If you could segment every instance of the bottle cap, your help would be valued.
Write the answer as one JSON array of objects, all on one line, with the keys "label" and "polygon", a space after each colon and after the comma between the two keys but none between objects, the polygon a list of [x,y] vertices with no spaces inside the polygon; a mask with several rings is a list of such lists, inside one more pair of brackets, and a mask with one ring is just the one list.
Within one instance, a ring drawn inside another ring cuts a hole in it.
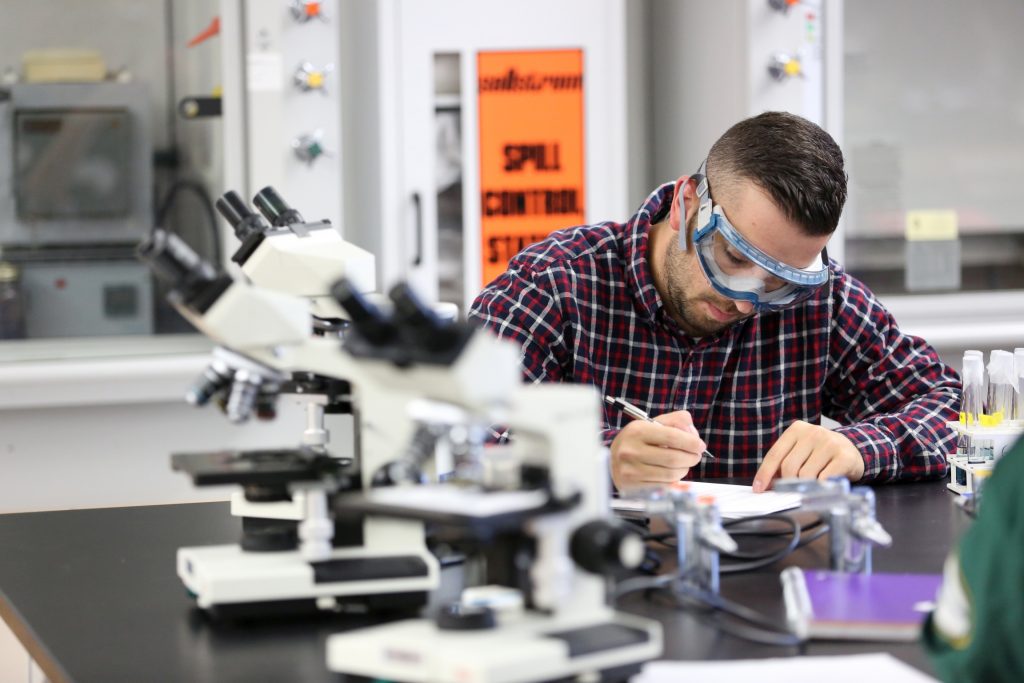
[{"label": "bottle cap", "polygon": [[970,384],[977,385],[983,385],[984,381],[984,366],[983,359],[979,356],[965,356],[964,360],[963,375],[963,382],[966,386]]},{"label": "bottle cap", "polygon": [[993,350],[990,355],[990,359],[987,368],[989,375],[990,383],[1011,384],[1016,384],[1016,375],[1014,367],[1014,356],[1011,352],[1003,350]]}]

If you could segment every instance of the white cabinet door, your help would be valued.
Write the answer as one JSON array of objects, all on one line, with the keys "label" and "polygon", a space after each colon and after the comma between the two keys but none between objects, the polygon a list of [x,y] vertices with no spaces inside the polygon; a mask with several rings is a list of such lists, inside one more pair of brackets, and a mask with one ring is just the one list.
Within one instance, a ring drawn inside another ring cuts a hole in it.
[{"label": "white cabinet door", "polygon": [[[482,286],[480,151],[479,147],[477,65],[480,52],[556,50],[582,50],[583,68],[583,177],[585,185],[582,220],[624,220],[629,214],[626,160],[626,0],[522,0],[512,3],[493,0],[392,0],[381,7],[379,18],[385,35],[389,22],[394,31],[393,52],[382,51],[380,94],[384,122],[394,121],[397,126],[391,160],[383,159],[384,177],[391,176],[397,185],[383,194],[382,220],[392,216],[396,224],[380,226],[392,236],[381,236],[379,259],[385,285],[407,278],[425,298],[449,300],[465,308]],[[461,166],[459,192],[452,192],[453,164]],[[555,163],[552,150],[538,150],[543,165]],[[445,221],[460,228],[455,236]],[[574,220],[556,227],[565,227],[580,221]]]}]

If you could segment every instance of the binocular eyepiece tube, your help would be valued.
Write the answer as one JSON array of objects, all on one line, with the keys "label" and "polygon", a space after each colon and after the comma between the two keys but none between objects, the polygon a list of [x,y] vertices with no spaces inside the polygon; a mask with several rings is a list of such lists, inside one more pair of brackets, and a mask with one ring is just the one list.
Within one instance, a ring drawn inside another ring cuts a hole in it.
[{"label": "binocular eyepiece tube", "polygon": [[306,222],[301,214],[287,203],[272,186],[261,188],[252,201],[263,217],[253,211],[235,191],[227,191],[215,204],[218,211],[230,224],[239,240],[243,242],[255,234],[265,234],[269,228],[264,218],[274,227],[285,227]]},{"label": "binocular eyepiece tube", "polygon": [[217,274],[213,266],[206,262],[182,240],[174,234],[157,228],[150,237],[139,246],[136,252],[138,258],[148,265],[157,277],[170,285],[175,289],[186,290],[208,283],[215,279]]},{"label": "binocular eyepiece tube", "polygon": [[228,222],[232,227],[238,239],[243,242],[256,234],[262,234],[266,232],[268,227],[261,217],[252,211],[242,198],[235,191],[228,191],[215,204],[218,211]]},{"label": "binocular eyepiece tube", "polygon": [[304,223],[305,221],[301,214],[284,200],[272,186],[266,186],[257,193],[253,201],[255,205],[267,220],[275,227],[285,227],[291,225]]}]

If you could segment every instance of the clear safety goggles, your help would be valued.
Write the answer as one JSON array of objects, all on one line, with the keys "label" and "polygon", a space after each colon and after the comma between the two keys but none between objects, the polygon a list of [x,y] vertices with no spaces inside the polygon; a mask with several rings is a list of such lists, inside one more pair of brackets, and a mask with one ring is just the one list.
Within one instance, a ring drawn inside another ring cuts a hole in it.
[{"label": "clear safety goggles", "polygon": [[[696,182],[699,205],[697,223],[692,240],[702,270],[716,291],[729,299],[746,301],[752,304],[758,312],[783,309],[805,300],[830,278],[825,255],[805,268],[796,268],[771,257],[746,240],[727,219],[721,207],[715,204],[710,197],[709,184],[704,173],[706,161],[692,178]],[[680,247],[687,249],[685,230],[680,230]]]}]

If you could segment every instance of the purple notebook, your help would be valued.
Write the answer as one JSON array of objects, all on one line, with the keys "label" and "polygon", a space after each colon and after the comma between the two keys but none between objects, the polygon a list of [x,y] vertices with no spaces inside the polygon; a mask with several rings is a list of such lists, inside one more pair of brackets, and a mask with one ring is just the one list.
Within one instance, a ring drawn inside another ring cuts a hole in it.
[{"label": "purple notebook", "polygon": [[871,640],[885,641],[900,640],[910,641],[918,638],[924,618],[932,609],[942,577],[938,574],[846,574],[825,570],[808,570],[792,567],[783,571],[781,577],[788,621],[791,629],[805,637],[824,639]]}]

